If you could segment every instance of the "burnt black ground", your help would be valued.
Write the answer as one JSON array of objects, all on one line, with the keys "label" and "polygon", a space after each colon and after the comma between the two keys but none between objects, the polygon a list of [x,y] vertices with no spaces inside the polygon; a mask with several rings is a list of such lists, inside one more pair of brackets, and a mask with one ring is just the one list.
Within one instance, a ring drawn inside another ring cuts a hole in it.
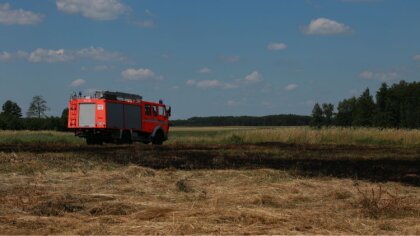
[{"label": "burnt black ground", "polygon": [[324,145],[315,145],[276,143],[261,143],[259,144],[220,145],[171,145],[155,146],[138,144],[134,145],[75,146],[54,144],[48,145],[0,145],[0,152],[68,153],[80,153],[87,158],[92,158],[107,162],[112,162],[123,165],[134,164],[157,169],[163,169],[170,168],[186,170],[205,169],[249,169],[268,168],[286,170],[302,176],[326,176],[367,180],[375,182],[395,181],[420,187],[420,148],[407,148],[387,146]]}]

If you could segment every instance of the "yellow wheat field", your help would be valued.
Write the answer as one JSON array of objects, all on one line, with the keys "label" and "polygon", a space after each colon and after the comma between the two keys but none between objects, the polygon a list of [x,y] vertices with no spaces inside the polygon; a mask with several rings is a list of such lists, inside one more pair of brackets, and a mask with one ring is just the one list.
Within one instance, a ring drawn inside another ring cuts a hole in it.
[{"label": "yellow wheat field", "polygon": [[170,130],[175,135],[171,135],[171,142],[178,143],[250,143],[273,142],[312,144],[344,144],[381,145],[414,146],[420,146],[420,130],[394,129],[360,128],[343,128],[335,127],[320,129],[313,129],[309,127],[216,127],[175,127]]},{"label": "yellow wheat field", "polygon": [[[411,130],[405,129],[388,129],[366,128],[346,128],[334,127],[319,129],[315,129],[308,127],[233,127],[226,126],[222,127],[170,127],[168,144],[233,144],[274,142],[304,144],[313,144],[366,145],[387,145],[407,147],[416,147],[420,146],[420,129],[415,129]],[[72,132],[40,131],[0,131],[0,144],[39,143],[48,143],[80,145],[84,143],[84,140],[74,136]]]}]

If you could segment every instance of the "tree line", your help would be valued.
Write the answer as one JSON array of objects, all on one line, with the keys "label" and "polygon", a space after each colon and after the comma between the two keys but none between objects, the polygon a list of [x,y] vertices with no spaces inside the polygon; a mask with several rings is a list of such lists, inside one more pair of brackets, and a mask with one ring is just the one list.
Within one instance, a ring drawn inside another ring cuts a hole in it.
[{"label": "tree line", "polygon": [[[4,103],[0,115],[0,129],[7,130],[52,130],[65,131],[67,128],[68,110],[67,108],[63,110],[61,117],[49,117],[45,114],[49,109],[45,100],[40,96],[34,96],[27,112],[26,111],[27,118],[22,118],[22,111],[18,104],[9,100]],[[241,116],[237,117],[231,116],[209,117],[195,117],[185,120],[176,120],[170,121],[170,125],[175,126],[305,126],[309,124],[310,120],[310,116],[294,115],[290,114],[288,115],[272,115],[259,117],[249,116]]]},{"label": "tree line", "polygon": [[321,105],[317,103],[313,107],[310,125],[316,127],[328,126],[333,125],[347,127],[351,126],[366,127],[399,128],[420,128],[420,82],[414,82],[408,83],[403,81],[389,86],[383,82],[375,95],[375,100],[368,88],[358,97],[352,97],[339,102],[337,108],[337,112],[334,112],[334,105],[327,103]]},{"label": "tree line", "polygon": [[[338,103],[336,111],[333,104],[329,103],[320,104],[316,103],[313,108],[311,116],[293,115],[272,115],[259,117],[251,116],[223,116],[201,117],[194,117],[184,120],[174,120],[169,123],[173,126],[304,126],[308,125],[319,128],[325,126],[339,126],[348,127],[353,126],[395,128],[420,128],[420,82],[413,82],[409,83],[403,81],[389,86],[384,82],[373,97],[368,88],[358,97],[354,96],[350,98],[344,99]],[[2,105],[2,110],[0,114],[0,129],[6,130],[54,130],[65,131],[67,127],[68,108],[63,110],[61,117],[52,116],[48,117],[46,113],[49,109],[46,102],[42,96],[34,96],[24,119],[22,116],[22,111],[18,104],[9,100]]]},{"label": "tree line", "polygon": [[171,126],[303,126],[308,125],[311,119],[311,116],[307,116],[288,114],[290,115],[272,115],[259,117],[251,116],[224,116],[202,117],[194,117],[184,120],[177,120],[171,121]]},{"label": "tree line", "polygon": [[46,102],[42,96],[36,95],[38,96],[34,96],[26,114],[26,118],[22,118],[22,109],[18,105],[18,104],[8,99],[2,106],[2,110],[0,114],[0,129],[5,130],[52,130],[65,131],[67,128],[67,124],[68,108],[64,109],[61,117],[55,117],[53,116],[49,117],[45,114],[49,109]]}]

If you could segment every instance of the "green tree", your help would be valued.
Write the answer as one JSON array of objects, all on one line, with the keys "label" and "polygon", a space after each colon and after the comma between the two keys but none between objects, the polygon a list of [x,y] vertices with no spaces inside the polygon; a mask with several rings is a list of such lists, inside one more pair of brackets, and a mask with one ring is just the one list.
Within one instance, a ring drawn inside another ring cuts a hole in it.
[{"label": "green tree", "polygon": [[374,121],[374,125],[380,127],[387,127],[392,126],[390,119],[390,115],[388,111],[387,110],[387,104],[389,99],[388,96],[389,96],[388,87],[386,83],[382,83],[382,84],[379,90],[377,91],[376,96],[376,108]]},{"label": "green tree", "polygon": [[345,99],[338,104],[337,109],[336,122],[338,126],[351,126],[353,122],[353,118],[356,105],[356,100],[358,100],[354,97],[353,97],[349,99]]},{"label": "green tree", "polygon": [[354,114],[353,121],[352,125],[357,126],[372,126],[373,122],[374,113],[375,107],[375,102],[374,104],[373,98],[370,94],[368,87],[357,100],[355,109]]},{"label": "green tree", "polygon": [[43,98],[42,96],[36,95],[38,96],[34,96],[31,103],[29,108],[27,112],[27,116],[29,117],[33,117],[40,118],[46,117],[46,111],[50,110],[50,108],[46,105],[47,103]]},{"label": "green tree", "polygon": [[12,101],[8,100],[3,104],[2,109],[2,114],[7,116],[12,117],[20,118],[22,115],[21,108],[17,105],[18,104]]},{"label": "green tree", "polygon": [[355,97],[341,101],[339,103],[337,107],[336,124],[340,126],[370,126],[372,125],[380,127],[420,128],[420,82],[414,82],[408,83],[404,81],[400,81],[399,83],[389,86],[385,83],[383,83],[376,93],[376,104],[374,101],[367,88],[360,97],[356,99]]},{"label": "green tree", "polygon": [[63,109],[62,114],[60,120],[60,126],[57,128],[62,131],[63,131],[67,129],[68,116],[69,110],[70,109],[67,108]]},{"label": "green tree", "polygon": [[323,123],[325,126],[329,126],[333,124],[333,118],[334,106],[333,104],[329,104],[326,103],[322,104],[322,110],[324,121]]},{"label": "green tree", "polygon": [[321,128],[321,127],[323,123],[323,113],[321,108],[319,104],[317,103],[316,103],[313,108],[312,113],[310,124],[313,127]]},{"label": "green tree", "polygon": [[7,123],[6,119],[3,114],[0,113],[0,130],[4,130],[7,129]]},{"label": "green tree", "polygon": [[20,117],[22,116],[21,109],[16,103],[9,100],[3,104],[2,108],[2,112],[0,115],[0,129],[15,130],[21,129],[22,127],[22,123]]}]

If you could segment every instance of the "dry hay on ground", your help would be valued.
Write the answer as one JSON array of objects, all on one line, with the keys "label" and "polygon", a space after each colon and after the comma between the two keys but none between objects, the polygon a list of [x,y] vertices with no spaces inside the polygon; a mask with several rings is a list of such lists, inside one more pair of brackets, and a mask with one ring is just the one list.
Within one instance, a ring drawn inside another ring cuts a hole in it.
[{"label": "dry hay on ground", "polygon": [[[5,148],[0,153],[0,233],[5,234],[420,234],[420,202],[419,173],[413,164],[419,161],[418,149],[315,145],[299,145],[276,143],[266,143],[258,145],[223,145],[183,146],[169,145],[158,148],[147,146],[60,147],[56,146],[28,147],[24,150]],[[381,183],[368,182],[380,180]]]},{"label": "dry hay on ground", "polygon": [[[0,177],[0,231],[4,234],[197,234],[419,234],[420,189],[395,183],[383,183],[379,185],[362,181],[324,177],[299,177],[285,171],[268,169],[232,170],[199,170],[185,171],[173,169],[155,170],[133,165],[108,166],[104,163],[87,170],[72,168],[68,171],[63,171],[45,168],[44,172],[26,173],[2,173]],[[383,208],[379,211],[371,210],[367,204],[385,204],[390,197],[384,193],[380,198],[369,195],[371,191],[378,192],[379,187],[399,198],[392,203],[396,207]],[[41,161],[38,165],[49,165]]]}]

